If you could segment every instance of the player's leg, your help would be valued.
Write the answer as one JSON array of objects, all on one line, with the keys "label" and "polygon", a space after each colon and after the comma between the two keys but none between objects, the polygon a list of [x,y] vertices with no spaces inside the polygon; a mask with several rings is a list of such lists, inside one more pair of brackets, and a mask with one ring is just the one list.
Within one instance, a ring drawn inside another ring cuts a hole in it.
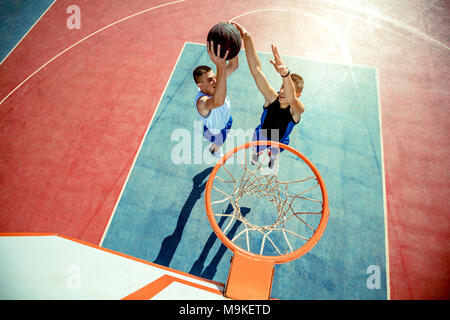
[{"label": "player's leg", "polygon": [[[284,151],[284,148],[270,147],[269,152],[269,160],[268,167],[271,169],[275,167],[277,163],[280,153]],[[287,131],[279,142],[284,144],[289,145],[290,139],[289,137],[290,131],[288,133]]]},{"label": "player's leg", "polygon": [[231,115],[226,125],[220,132],[220,133],[214,135],[208,130],[206,126],[204,126],[204,137],[212,143],[209,150],[210,152],[214,157],[219,159],[223,157],[223,153],[221,149],[231,129],[232,123],[233,121]]},{"label": "player's leg", "polygon": [[211,147],[210,145],[209,151],[211,155],[217,158],[220,158],[220,146],[218,142],[217,144],[217,135],[215,135],[205,126],[203,126],[203,137],[210,142],[211,142]]},{"label": "player's leg", "polygon": [[[254,147],[253,148],[253,152],[250,159],[250,163],[253,165],[256,165],[259,157],[264,151],[267,147],[266,145],[258,145]],[[268,140],[266,136],[264,135],[263,134],[263,130],[261,130],[261,123],[255,130],[253,136],[252,141],[266,141]]]}]

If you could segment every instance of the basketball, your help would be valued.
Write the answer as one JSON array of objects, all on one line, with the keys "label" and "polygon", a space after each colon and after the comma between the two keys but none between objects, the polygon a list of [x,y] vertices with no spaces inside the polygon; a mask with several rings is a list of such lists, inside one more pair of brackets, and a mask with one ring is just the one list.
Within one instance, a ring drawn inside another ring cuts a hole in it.
[{"label": "basketball", "polygon": [[[235,57],[239,52],[241,48],[241,38],[239,30],[233,25],[229,23],[223,22],[219,22],[211,28],[208,34],[207,39],[208,42],[213,41],[214,43],[214,51],[219,57],[223,57],[227,49],[229,52],[226,60],[229,60]],[[219,54],[217,51],[217,47],[220,43],[221,51]]]}]

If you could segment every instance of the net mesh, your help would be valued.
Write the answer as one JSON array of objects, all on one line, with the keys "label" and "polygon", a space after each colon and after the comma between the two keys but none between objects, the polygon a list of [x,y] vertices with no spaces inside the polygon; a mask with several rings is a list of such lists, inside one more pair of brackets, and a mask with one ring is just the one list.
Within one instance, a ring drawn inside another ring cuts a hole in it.
[{"label": "net mesh", "polygon": [[[224,162],[214,178],[214,183],[212,187],[216,194],[211,203],[215,217],[221,219],[219,224],[222,230],[233,243],[248,251],[262,255],[282,255],[294,251],[306,243],[315,232],[322,214],[323,202],[318,180],[314,174],[300,158],[288,152],[281,153],[272,169],[268,169],[268,163],[271,158],[267,151],[254,163],[248,147],[240,152],[236,152]],[[280,162],[281,158],[289,160],[280,168]],[[221,205],[227,205],[225,209],[217,209]],[[292,179],[296,174],[303,177]]]}]

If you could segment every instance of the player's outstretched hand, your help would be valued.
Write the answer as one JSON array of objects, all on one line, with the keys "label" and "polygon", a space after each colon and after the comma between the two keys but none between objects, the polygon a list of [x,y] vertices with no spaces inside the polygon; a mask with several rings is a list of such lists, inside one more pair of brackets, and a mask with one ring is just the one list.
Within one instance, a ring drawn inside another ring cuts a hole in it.
[{"label": "player's outstretched hand", "polygon": [[217,52],[219,55],[217,55],[214,51],[214,42],[212,41],[207,43],[207,51],[212,62],[218,67],[227,67],[227,64],[226,59],[229,53],[228,49],[223,56],[224,57],[220,57],[220,48],[221,48],[220,43],[217,47]]},{"label": "player's outstretched hand", "polygon": [[289,70],[286,66],[281,59],[280,55],[279,55],[277,47],[272,44],[271,46],[274,59],[271,59],[270,61],[272,65],[273,65],[275,69],[281,76],[286,76],[288,73],[289,75]]},{"label": "player's outstretched hand", "polygon": [[229,21],[229,23],[230,23],[236,27],[240,33],[241,34],[241,38],[243,39],[251,36],[250,32],[243,27],[243,26],[238,23],[233,21]]}]

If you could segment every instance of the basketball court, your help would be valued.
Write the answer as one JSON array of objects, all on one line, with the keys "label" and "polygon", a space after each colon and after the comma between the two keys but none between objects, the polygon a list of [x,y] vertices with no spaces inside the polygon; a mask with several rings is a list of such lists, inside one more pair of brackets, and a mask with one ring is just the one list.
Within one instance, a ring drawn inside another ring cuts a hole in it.
[{"label": "basketball court", "polygon": [[[211,26],[220,21],[235,20],[251,31],[266,76],[275,89],[281,87],[281,79],[270,63],[272,42],[277,46],[286,65],[304,78],[305,85],[301,98],[307,109],[291,135],[290,146],[304,154],[320,172],[328,194],[329,219],[322,237],[312,249],[297,260],[275,266],[271,298],[292,300],[315,299],[349,300],[448,299],[448,210],[444,204],[449,195],[448,77],[449,46],[445,32],[449,25],[445,1],[402,1],[395,4],[357,1],[203,1],[199,0],[96,3],[85,1],[64,1],[36,1],[31,8],[8,0],[4,6],[2,62],[0,66],[0,122],[1,178],[0,225],[2,253],[11,258],[2,263],[2,283],[15,288],[9,276],[15,261],[29,261],[29,248],[34,246],[36,257],[50,247],[54,255],[45,261],[57,261],[58,252],[75,252],[76,262],[61,258],[52,277],[60,281],[44,299],[64,298],[99,299],[148,298],[157,297],[156,287],[173,288],[159,298],[180,299],[193,295],[201,299],[219,299],[229,272],[232,252],[224,246],[212,229],[205,210],[205,186],[216,163],[207,152],[209,143],[202,139],[202,125],[193,104],[197,89],[191,74],[196,65],[211,65],[204,42]],[[233,125],[224,152],[250,140],[261,115],[264,100],[255,85],[248,68],[244,50],[240,50],[238,70],[227,79],[227,92],[232,104]],[[67,266],[78,266],[82,276],[95,277],[94,266],[100,264],[105,277],[91,287],[67,291],[67,282],[61,272]],[[278,175],[294,180],[299,159],[285,152],[279,162]],[[38,298],[40,293],[21,285],[3,299]],[[79,7],[81,25],[73,30],[67,26],[68,7],[75,4]],[[101,282],[131,269],[135,270],[128,284]],[[245,217],[257,217],[264,205],[253,203],[241,208]],[[228,228],[228,237],[240,235],[239,226]],[[234,210],[225,202],[221,212]],[[226,226],[226,219],[217,219],[220,226]],[[24,274],[34,277],[28,270],[19,270]],[[46,286],[44,278],[36,286]]]}]

